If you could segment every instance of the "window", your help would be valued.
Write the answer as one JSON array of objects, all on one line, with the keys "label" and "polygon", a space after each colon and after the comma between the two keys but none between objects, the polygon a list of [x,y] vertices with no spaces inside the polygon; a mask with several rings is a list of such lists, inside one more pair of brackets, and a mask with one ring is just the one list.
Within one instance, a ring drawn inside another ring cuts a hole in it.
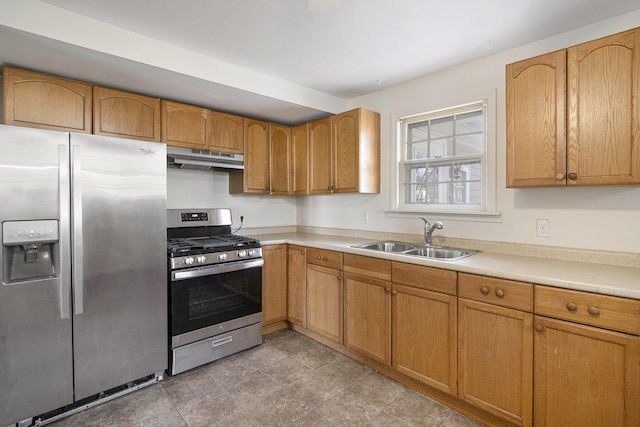
[{"label": "window", "polygon": [[399,210],[416,211],[483,212],[487,210],[487,142],[487,101],[482,101],[471,104],[399,119],[398,183],[397,206]]}]

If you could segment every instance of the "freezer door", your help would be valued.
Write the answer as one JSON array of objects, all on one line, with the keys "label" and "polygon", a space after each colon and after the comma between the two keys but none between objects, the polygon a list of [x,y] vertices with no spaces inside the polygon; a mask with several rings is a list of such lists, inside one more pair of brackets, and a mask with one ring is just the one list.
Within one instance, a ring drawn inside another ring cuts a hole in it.
[{"label": "freezer door", "polygon": [[95,136],[71,134],[73,279],[75,398],[79,400],[97,393],[167,369],[168,361],[166,243],[166,148],[164,144]]},{"label": "freezer door", "polygon": [[72,338],[70,287],[69,202],[69,134],[63,133],[0,125],[0,218],[1,226],[0,283],[0,425],[4,426],[73,403]]}]

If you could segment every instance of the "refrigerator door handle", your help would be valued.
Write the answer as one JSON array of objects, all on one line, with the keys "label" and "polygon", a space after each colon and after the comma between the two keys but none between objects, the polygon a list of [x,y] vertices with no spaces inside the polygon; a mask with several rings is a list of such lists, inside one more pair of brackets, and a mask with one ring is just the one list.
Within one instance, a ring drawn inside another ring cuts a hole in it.
[{"label": "refrigerator door handle", "polygon": [[83,313],[83,305],[84,299],[83,290],[83,250],[82,227],[81,170],[80,159],[81,147],[78,145],[71,145],[71,159],[72,179],[71,183],[72,201],[72,219],[73,229],[72,238],[73,242],[72,253],[73,265],[72,269],[73,273],[73,293],[74,315],[79,315]]},{"label": "refrigerator door handle", "polygon": [[58,169],[59,215],[59,248],[61,261],[60,262],[60,284],[59,288],[60,314],[61,319],[66,319],[70,318],[71,304],[70,300],[71,284],[70,240],[70,192],[69,169],[69,151],[68,144],[61,144],[58,148]]}]

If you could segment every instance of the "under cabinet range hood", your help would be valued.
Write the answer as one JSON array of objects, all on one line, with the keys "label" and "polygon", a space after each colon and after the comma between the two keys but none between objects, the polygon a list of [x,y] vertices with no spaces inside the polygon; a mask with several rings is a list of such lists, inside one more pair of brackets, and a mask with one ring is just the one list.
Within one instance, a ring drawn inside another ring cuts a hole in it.
[{"label": "under cabinet range hood", "polygon": [[210,151],[167,146],[167,165],[173,167],[194,169],[228,171],[244,169],[244,160],[243,155],[238,154],[215,152]]}]

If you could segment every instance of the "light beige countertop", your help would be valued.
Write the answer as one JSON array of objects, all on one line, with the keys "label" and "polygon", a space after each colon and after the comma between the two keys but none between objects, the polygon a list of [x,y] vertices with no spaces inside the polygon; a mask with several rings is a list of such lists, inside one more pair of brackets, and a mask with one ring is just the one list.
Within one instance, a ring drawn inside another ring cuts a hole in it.
[{"label": "light beige countertop", "polygon": [[282,244],[292,244],[336,251],[457,271],[462,272],[552,286],[556,287],[630,298],[640,299],[640,268],[634,267],[611,265],[580,261],[565,260],[532,256],[514,255],[484,251],[456,261],[434,260],[397,254],[385,253],[351,247],[355,245],[382,240],[297,232],[285,233],[263,234],[254,235],[263,245]]}]

